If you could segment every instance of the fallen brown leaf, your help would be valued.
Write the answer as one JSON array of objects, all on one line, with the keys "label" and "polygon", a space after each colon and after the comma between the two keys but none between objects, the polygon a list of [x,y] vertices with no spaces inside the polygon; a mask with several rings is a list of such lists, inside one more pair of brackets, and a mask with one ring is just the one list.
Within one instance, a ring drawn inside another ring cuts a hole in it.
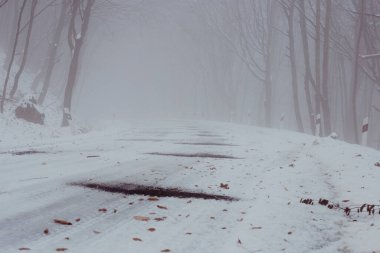
[{"label": "fallen brown leaf", "polygon": [[136,241],[141,241],[143,240],[137,237],[134,237],[133,240]]},{"label": "fallen brown leaf", "polygon": [[220,188],[226,189],[230,189],[228,184],[220,183]]},{"label": "fallen brown leaf", "polygon": [[18,249],[21,251],[25,251],[30,250],[32,249],[26,247],[22,247]]},{"label": "fallen brown leaf", "polygon": [[149,228],[148,231],[153,232],[157,230],[154,228]]},{"label": "fallen brown leaf", "polygon": [[168,209],[166,206],[158,205],[157,206],[158,208],[163,209]]},{"label": "fallen brown leaf", "polygon": [[49,230],[47,228],[42,232],[46,235],[48,235],[49,234]]},{"label": "fallen brown leaf", "polygon": [[69,249],[65,248],[57,248],[56,251],[59,252],[67,251]]},{"label": "fallen brown leaf", "polygon": [[72,223],[65,220],[58,219],[54,219],[54,222],[61,225],[72,225]]},{"label": "fallen brown leaf", "polygon": [[141,216],[134,216],[134,219],[140,221],[148,221],[151,219],[149,217]]},{"label": "fallen brown leaf", "polygon": [[157,201],[160,199],[156,197],[150,197],[146,200],[151,201]]},{"label": "fallen brown leaf", "polygon": [[92,231],[96,234],[100,234],[102,232],[95,230]]},{"label": "fallen brown leaf", "polygon": [[170,252],[172,250],[168,249],[163,249],[165,250],[161,250],[161,252]]},{"label": "fallen brown leaf", "polygon": [[101,208],[97,210],[100,212],[107,212],[107,209],[105,208]]},{"label": "fallen brown leaf", "polygon": [[82,219],[78,218],[74,220],[76,221],[77,222],[78,222]]}]

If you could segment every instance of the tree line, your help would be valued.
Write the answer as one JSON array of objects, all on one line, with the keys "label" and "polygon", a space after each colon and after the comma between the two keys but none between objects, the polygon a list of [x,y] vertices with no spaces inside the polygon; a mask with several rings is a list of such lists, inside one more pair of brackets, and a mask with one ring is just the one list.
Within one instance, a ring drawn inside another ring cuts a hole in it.
[{"label": "tree line", "polygon": [[[38,95],[37,102],[39,105],[43,105],[48,91],[53,87],[52,80],[57,65],[65,56],[68,60],[68,66],[63,66],[55,72],[67,72],[60,90],[63,91],[63,99],[62,126],[69,126],[71,117],[71,112],[73,92],[75,88],[80,68],[80,61],[82,48],[87,34],[90,22],[90,18],[95,4],[95,0],[52,0],[48,1],[40,0],[1,0],[0,3],[2,23],[0,27],[4,39],[0,42],[5,51],[5,59],[3,67],[6,74],[2,86],[2,93],[0,99],[0,112],[4,113],[4,106],[7,101],[13,101],[17,96],[20,78],[24,72],[27,63],[30,56],[30,49],[38,50],[38,58],[43,60],[41,64],[32,64],[39,66],[34,69],[38,72],[31,85],[31,89]],[[44,16],[46,22],[39,22],[40,27],[34,28],[36,20]],[[45,46],[37,48],[31,48],[33,43],[40,43]],[[38,36],[42,37],[48,42],[37,41]],[[68,45],[68,51],[64,48]],[[13,78],[12,73],[16,71]],[[68,71],[64,71],[67,67]]]},{"label": "tree line", "polygon": [[[206,29],[212,32],[215,38],[212,42],[214,47],[225,48],[219,51],[227,57],[231,63],[245,69],[251,76],[251,86],[256,86],[253,93],[239,93],[239,98],[230,98],[226,95],[225,100],[233,99],[235,103],[227,109],[231,111],[246,112],[231,120],[244,121],[247,116],[252,118],[254,124],[270,127],[279,127],[285,122],[288,128],[321,136],[327,136],[336,132],[340,138],[349,142],[362,144],[361,135],[363,128],[363,120],[369,119],[369,126],[364,124],[368,128],[371,146],[380,148],[379,126],[380,122],[380,29],[380,1],[376,0],[244,0],[233,1],[223,0],[211,0],[209,1],[193,1],[189,4],[194,13],[205,25]],[[215,87],[215,89],[237,89],[243,85],[236,76],[234,81]],[[248,109],[246,103],[238,100],[257,101],[255,111]],[[205,54],[203,58],[215,58],[220,56]],[[285,100],[283,96],[289,96],[286,104],[277,102]],[[222,69],[222,73],[228,70]]]}]

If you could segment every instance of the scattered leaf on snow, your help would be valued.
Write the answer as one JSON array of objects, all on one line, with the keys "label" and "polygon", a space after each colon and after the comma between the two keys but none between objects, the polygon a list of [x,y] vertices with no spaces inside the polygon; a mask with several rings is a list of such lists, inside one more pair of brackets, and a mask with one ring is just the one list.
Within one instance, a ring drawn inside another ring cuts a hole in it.
[{"label": "scattered leaf on snow", "polygon": [[57,248],[56,251],[59,252],[67,251],[69,249],[65,248]]},{"label": "scattered leaf on snow", "polygon": [[226,189],[230,189],[228,184],[220,183],[220,188]]},{"label": "scattered leaf on snow", "polygon": [[168,209],[166,206],[158,205],[157,206],[158,208],[163,209]]},{"label": "scattered leaf on snow", "polygon": [[65,237],[65,240],[69,240],[70,238],[69,237]]},{"label": "scattered leaf on snow", "polygon": [[78,222],[82,219],[78,218],[74,220],[76,221],[77,222]]},{"label": "scattered leaf on snow", "polygon": [[134,219],[140,221],[148,221],[151,219],[149,217],[141,216],[134,216]]},{"label": "scattered leaf on snow", "polygon": [[143,240],[137,237],[134,237],[133,240],[136,241],[141,241]]},{"label": "scattered leaf on snow", "polygon": [[376,162],[374,165],[378,167],[380,167],[380,162]]},{"label": "scattered leaf on snow", "polygon": [[237,243],[240,244],[242,244],[241,239],[240,241],[239,237]]},{"label": "scattered leaf on snow", "polygon": [[101,208],[97,210],[100,212],[107,212],[107,209],[105,208]]},{"label": "scattered leaf on snow", "polygon": [[162,221],[166,219],[166,217],[158,217],[153,219],[156,221]]},{"label": "scattered leaf on snow", "polygon": [[113,213],[117,213],[117,209],[113,209]]},{"label": "scattered leaf on snow", "polygon": [[165,250],[161,250],[161,252],[170,252],[172,250],[168,249],[163,249]]},{"label": "scattered leaf on snow", "polygon": [[18,249],[21,251],[25,251],[30,250],[32,249],[26,247],[22,247]]},{"label": "scattered leaf on snow", "polygon": [[157,201],[160,200],[156,197],[150,197],[146,200],[151,201]]},{"label": "scattered leaf on snow", "polygon": [[192,233],[191,232],[187,232],[186,235],[191,235]]},{"label": "scattered leaf on snow", "polygon": [[95,230],[92,231],[96,234],[100,234],[102,232]]},{"label": "scattered leaf on snow", "polygon": [[47,235],[49,234],[49,231],[47,227],[43,232],[46,236]]},{"label": "scattered leaf on snow", "polygon": [[288,235],[291,235],[293,233],[290,231],[289,230]]},{"label": "scattered leaf on snow", "polygon": [[65,220],[58,219],[54,219],[54,221],[56,224],[65,225],[72,225],[72,223]]},{"label": "scattered leaf on snow", "polygon": [[157,230],[154,228],[149,228],[148,231],[153,232]]}]

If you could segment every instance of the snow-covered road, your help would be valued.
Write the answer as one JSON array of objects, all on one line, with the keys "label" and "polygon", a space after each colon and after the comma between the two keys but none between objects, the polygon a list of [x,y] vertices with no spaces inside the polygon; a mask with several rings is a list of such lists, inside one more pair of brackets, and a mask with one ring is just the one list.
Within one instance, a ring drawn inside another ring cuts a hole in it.
[{"label": "snow-covered road", "polygon": [[[370,216],[353,212],[349,218],[341,210],[331,210],[323,206],[300,204],[300,198],[325,199],[348,206],[357,206],[365,203],[380,204],[380,195],[377,189],[380,178],[380,167],[373,165],[380,160],[380,152],[326,138],[322,139],[290,132],[211,122],[171,121],[159,124],[137,123],[121,128],[68,137],[23,143],[2,142],[0,146],[0,252],[8,253],[23,250],[34,252],[54,252],[58,250],[81,253],[92,252],[256,252],[380,252],[380,214]],[[141,195],[127,195],[106,192],[70,185],[77,182],[114,183],[129,183],[174,188],[178,187],[185,190],[237,197],[240,201],[225,201],[161,197],[157,200]],[[154,152],[184,154],[211,154],[232,156],[240,159],[169,156],[148,154]],[[31,150],[41,153],[15,155],[14,152]],[[68,220],[72,225],[55,224],[54,219]]]}]

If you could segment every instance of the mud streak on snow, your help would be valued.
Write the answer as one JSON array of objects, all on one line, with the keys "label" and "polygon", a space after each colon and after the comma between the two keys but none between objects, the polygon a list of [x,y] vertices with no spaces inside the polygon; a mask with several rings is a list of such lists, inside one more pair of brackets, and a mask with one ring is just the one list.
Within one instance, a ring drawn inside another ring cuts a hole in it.
[{"label": "mud streak on snow", "polygon": [[79,186],[87,188],[94,189],[107,192],[116,193],[121,193],[127,195],[139,195],[161,197],[188,198],[204,199],[209,200],[237,201],[238,198],[222,195],[209,194],[202,192],[196,192],[188,191],[178,188],[167,188],[134,184],[122,183],[116,184],[96,183],[92,183],[81,182],[77,183],[72,183],[69,185],[75,186]]}]

